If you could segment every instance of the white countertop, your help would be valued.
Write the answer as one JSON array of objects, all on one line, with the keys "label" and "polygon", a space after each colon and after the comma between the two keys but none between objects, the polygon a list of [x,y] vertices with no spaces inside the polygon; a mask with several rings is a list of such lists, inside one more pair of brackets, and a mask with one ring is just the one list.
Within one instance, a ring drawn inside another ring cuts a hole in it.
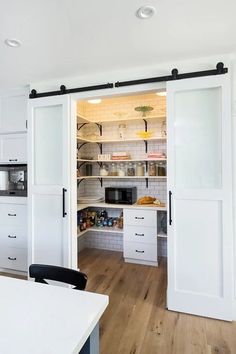
[{"label": "white countertop", "polygon": [[90,207],[107,208],[107,209],[111,208],[120,209],[142,209],[160,211],[166,211],[166,207],[161,207],[153,205],[147,205],[149,206],[133,204],[132,205],[126,204],[113,204],[102,202],[99,203],[94,203],[86,204],[78,203],[77,206],[77,211],[79,211],[87,208]]},{"label": "white countertop", "polygon": [[48,285],[0,276],[0,354],[77,354],[93,330],[108,305],[108,296],[82,291],[74,290],[62,287]]}]

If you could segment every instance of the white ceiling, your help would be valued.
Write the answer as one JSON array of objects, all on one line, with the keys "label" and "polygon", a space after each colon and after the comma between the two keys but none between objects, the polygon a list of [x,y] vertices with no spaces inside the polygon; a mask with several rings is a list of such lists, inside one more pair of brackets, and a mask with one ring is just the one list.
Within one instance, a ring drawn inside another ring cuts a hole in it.
[{"label": "white ceiling", "polygon": [[[0,88],[19,86],[38,81],[50,80],[59,77],[76,76],[107,71],[120,70],[143,66],[153,65],[157,63],[217,54],[223,54],[234,52],[236,48],[235,23],[236,0],[152,0],[148,1],[132,0],[0,0]],[[133,13],[141,6],[146,4],[156,6],[157,14],[151,20],[138,20]],[[16,38],[22,41],[22,48],[10,48],[3,43],[6,38]]]}]

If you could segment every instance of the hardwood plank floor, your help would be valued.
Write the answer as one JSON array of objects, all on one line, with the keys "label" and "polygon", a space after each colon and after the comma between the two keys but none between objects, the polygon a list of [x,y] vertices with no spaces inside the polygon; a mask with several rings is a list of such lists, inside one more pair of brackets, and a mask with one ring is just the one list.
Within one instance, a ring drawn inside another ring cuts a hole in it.
[{"label": "hardwood plank floor", "polygon": [[236,322],[230,323],[194,316],[172,312],[166,310],[166,287],[167,283],[166,260],[162,259],[158,268],[124,263],[121,252],[115,252],[90,249],[85,249],[79,255],[79,268],[88,275],[88,281],[87,290],[109,295],[111,303],[100,321],[101,354],[236,354]]}]

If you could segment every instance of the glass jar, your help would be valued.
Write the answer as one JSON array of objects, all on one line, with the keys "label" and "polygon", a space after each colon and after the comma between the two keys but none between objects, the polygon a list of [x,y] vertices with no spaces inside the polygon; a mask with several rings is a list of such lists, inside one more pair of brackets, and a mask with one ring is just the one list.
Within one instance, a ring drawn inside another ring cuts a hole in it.
[{"label": "glass jar", "polygon": [[121,139],[125,139],[126,135],[126,124],[119,124],[118,131],[119,129],[119,138]]},{"label": "glass jar", "polygon": [[144,168],[144,164],[142,162],[138,162],[136,171],[136,175],[139,176],[144,176],[145,169]]},{"label": "glass jar", "polygon": [[118,176],[123,177],[121,176],[125,176],[126,172],[125,174],[125,164],[124,163],[120,163],[118,166]]},{"label": "glass jar", "polygon": [[157,174],[156,166],[154,162],[149,162],[148,169],[148,175],[151,176],[156,176]]},{"label": "glass jar", "polygon": [[166,166],[164,162],[160,162],[158,163],[157,164],[157,175],[160,176],[166,176]]},{"label": "glass jar", "polygon": [[105,164],[101,166],[100,171],[100,176],[107,176],[108,174],[108,169],[107,164],[106,166]]},{"label": "glass jar", "polygon": [[128,162],[127,172],[127,176],[135,176],[135,166],[131,161],[129,164]]},{"label": "glass jar", "polygon": [[162,121],[161,128],[161,133],[162,137],[166,137],[167,133],[166,121]]},{"label": "glass jar", "polygon": [[118,172],[117,174],[117,168],[115,163],[112,163],[110,169],[110,174],[108,175],[113,176],[117,176]]}]

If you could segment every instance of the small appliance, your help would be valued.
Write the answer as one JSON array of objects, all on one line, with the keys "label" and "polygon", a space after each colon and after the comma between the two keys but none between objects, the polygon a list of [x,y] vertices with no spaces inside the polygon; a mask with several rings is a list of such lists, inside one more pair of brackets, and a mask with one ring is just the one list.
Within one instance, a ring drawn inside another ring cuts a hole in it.
[{"label": "small appliance", "polygon": [[137,200],[137,187],[109,187],[105,188],[105,201],[106,203],[115,204],[134,204]]},{"label": "small appliance", "polygon": [[0,196],[14,196],[23,197],[27,196],[27,165],[0,165]]}]

